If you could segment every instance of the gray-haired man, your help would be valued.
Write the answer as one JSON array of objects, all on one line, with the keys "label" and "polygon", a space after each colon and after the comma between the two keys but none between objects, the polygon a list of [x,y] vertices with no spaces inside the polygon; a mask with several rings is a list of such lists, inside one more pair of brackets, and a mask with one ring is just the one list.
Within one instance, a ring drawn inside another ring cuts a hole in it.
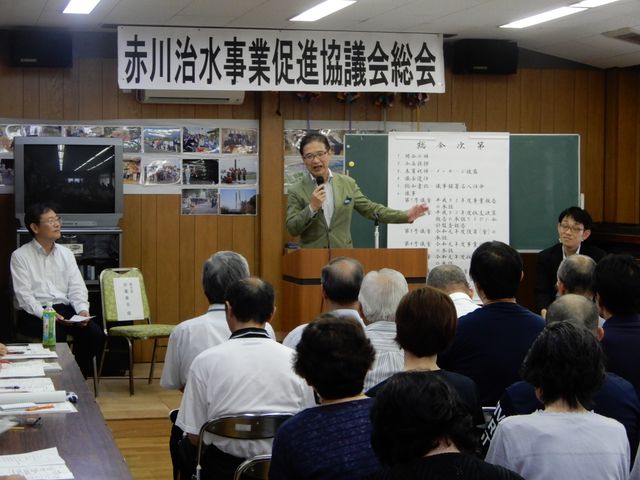
[{"label": "gray-haired man", "polygon": [[395,340],[396,334],[395,313],[400,301],[408,291],[407,281],[401,273],[395,270],[385,268],[380,270],[367,273],[362,282],[358,298],[360,305],[360,314],[367,325],[365,331],[376,351],[376,357],[373,365],[365,379],[364,387],[365,391],[381,382],[395,373],[403,369],[404,355]]}]

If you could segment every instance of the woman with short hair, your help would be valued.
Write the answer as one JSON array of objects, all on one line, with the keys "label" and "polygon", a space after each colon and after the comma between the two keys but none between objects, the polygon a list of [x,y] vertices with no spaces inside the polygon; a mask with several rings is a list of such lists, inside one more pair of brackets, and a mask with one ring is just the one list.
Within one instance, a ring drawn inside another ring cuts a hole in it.
[{"label": "woman with short hair", "polygon": [[595,480],[624,480],[628,478],[630,465],[630,451],[625,429],[619,422],[586,409],[594,393],[601,385],[605,378],[604,358],[600,345],[595,336],[586,329],[567,322],[558,322],[547,326],[533,344],[523,364],[522,371],[523,379],[534,386],[539,399],[544,405],[544,409],[528,415],[510,416],[501,421],[491,442],[486,458],[488,462],[507,467],[519,473],[528,480],[568,479]]},{"label": "woman with short hair", "polygon": [[320,400],[320,405],[300,412],[281,426],[274,440],[269,478],[275,480],[312,478],[317,479],[341,479],[350,480],[366,477],[380,470],[380,465],[370,446],[371,424],[369,416],[373,400],[363,394],[364,377],[374,361],[375,352],[361,325],[352,318],[327,313],[321,315],[304,329],[301,339],[296,348],[297,352],[293,368],[315,390]]},{"label": "woman with short hair", "polygon": [[396,374],[390,378],[377,394],[372,411],[372,447],[385,468],[376,478],[385,480],[438,479],[493,480],[523,480],[520,476],[504,468],[488,464],[474,456],[475,439],[471,417],[454,388],[438,376],[424,372],[413,371]]}]

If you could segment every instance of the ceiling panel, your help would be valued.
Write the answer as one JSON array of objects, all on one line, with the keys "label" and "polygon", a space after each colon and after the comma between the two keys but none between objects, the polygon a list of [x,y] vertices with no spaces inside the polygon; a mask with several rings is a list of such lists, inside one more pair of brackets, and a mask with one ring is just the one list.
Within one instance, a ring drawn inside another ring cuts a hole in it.
[{"label": "ceiling panel", "polygon": [[454,34],[458,38],[490,38],[515,40],[524,48],[605,68],[614,62],[632,64],[640,50],[638,46],[600,37],[602,32],[625,27],[640,26],[640,0],[624,0],[529,29],[515,30],[498,29],[499,25],[548,9],[575,3],[575,0],[432,0],[360,0],[355,4],[316,23],[291,23],[289,18],[316,4],[318,0],[103,0],[89,16],[64,16],[60,13],[68,0],[0,0],[0,28],[17,26],[62,27],[79,30],[95,30],[104,24],[194,26],[235,28],[325,30],[436,33]]}]

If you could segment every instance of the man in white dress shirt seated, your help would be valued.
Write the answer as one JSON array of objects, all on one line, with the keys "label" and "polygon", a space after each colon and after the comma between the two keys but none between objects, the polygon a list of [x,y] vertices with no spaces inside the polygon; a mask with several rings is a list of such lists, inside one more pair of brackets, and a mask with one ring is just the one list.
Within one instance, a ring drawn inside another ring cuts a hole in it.
[{"label": "man in white dress shirt seated", "polygon": [[[160,383],[163,388],[184,390],[190,368],[193,361],[202,351],[229,340],[231,333],[226,319],[224,303],[226,288],[238,280],[248,278],[250,274],[248,262],[242,255],[231,251],[219,251],[206,260],[203,265],[202,282],[202,287],[210,305],[206,313],[193,319],[184,321],[177,325],[172,332],[169,339]],[[179,464],[179,441],[183,436],[183,432],[177,425],[172,425],[169,443],[173,465],[176,469]],[[268,322],[265,327],[270,337],[275,340],[275,334],[271,326]]]},{"label": "man in white dress shirt seated", "polygon": [[41,340],[43,332],[43,310],[50,302],[56,312],[56,342],[65,342],[68,334],[74,337],[74,356],[85,378],[93,374],[93,356],[98,357],[104,344],[104,331],[97,323],[90,320],[75,322],[68,321],[76,315],[89,318],[89,305],[87,289],[73,253],[66,247],[55,242],[61,237],[61,221],[53,207],[45,203],[37,203],[28,207],[25,212],[24,223],[34,240],[17,249],[12,254],[10,264],[14,294],[18,310],[16,329],[21,335]]},{"label": "man in white dress shirt seated", "polygon": [[481,307],[472,300],[474,293],[473,289],[469,285],[468,281],[462,269],[455,265],[449,264],[445,264],[436,267],[430,270],[427,279],[427,285],[443,291],[448,294],[454,304],[458,318]]},{"label": "man in white dress shirt seated", "polygon": [[[216,417],[240,413],[277,412],[287,412],[296,413],[307,407],[315,405],[311,388],[294,372],[292,365],[295,352],[272,339],[265,329],[266,322],[271,319],[275,311],[273,286],[257,278],[247,278],[230,285],[225,294],[226,316],[232,335],[228,341],[207,349],[193,360],[176,422],[177,426],[189,435],[181,441],[182,452],[190,453],[183,458],[188,459],[197,445],[199,431],[206,422]],[[202,478],[231,479],[236,468],[245,459],[258,455],[271,453],[272,440],[239,440],[206,434],[204,440],[208,447],[204,455]],[[180,478],[191,478],[189,474],[195,466],[187,461],[183,466]]]},{"label": "man in white dress shirt seated", "polygon": [[[365,325],[360,315],[358,297],[364,274],[363,266],[358,260],[344,256],[332,258],[332,260],[322,268],[321,277],[323,304],[322,312],[332,312],[339,316],[347,316],[356,319],[364,329]],[[290,348],[295,349],[300,340],[303,331],[307,324],[305,323],[294,328],[284,339],[282,344]]]},{"label": "man in white dress shirt seated", "polygon": [[407,281],[401,273],[392,269],[385,268],[378,271],[370,271],[365,275],[359,292],[360,313],[366,324],[365,332],[375,349],[376,355],[374,363],[365,378],[364,391],[378,384],[395,373],[403,370],[404,360],[404,353],[395,341],[396,333],[395,313],[399,303],[408,290]]},{"label": "man in white dress shirt seated", "polygon": [[[202,287],[209,303],[208,311],[200,316],[182,322],[175,327],[169,339],[160,383],[163,388],[184,390],[190,366],[194,358],[205,350],[228,340],[231,334],[225,315],[224,297],[227,287],[238,280],[248,278],[250,274],[248,262],[242,255],[232,251],[219,251],[206,260],[203,265],[202,282]],[[271,338],[275,339],[275,334],[271,325],[267,323],[265,327]]]}]

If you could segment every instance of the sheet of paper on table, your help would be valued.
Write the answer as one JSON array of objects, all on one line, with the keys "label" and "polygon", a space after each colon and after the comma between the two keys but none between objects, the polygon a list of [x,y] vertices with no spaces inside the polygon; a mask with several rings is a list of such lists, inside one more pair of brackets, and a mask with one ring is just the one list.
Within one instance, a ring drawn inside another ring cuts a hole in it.
[{"label": "sheet of paper on table", "polygon": [[29,480],[70,480],[74,478],[73,474],[68,468],[64,460],[59,454],[56,447],[21,454],[5,455],[0,456],[0,475],[7,475],[18,474],[23,475]]},{"label": "sheet of paper on table", "polygon": [[52,379],[48,377],[35,377],[31,378],[23,378],[18,380],[9,378],[4,379],[0,379],[0,393],[19,392],[49,392],[55,390]]}]

